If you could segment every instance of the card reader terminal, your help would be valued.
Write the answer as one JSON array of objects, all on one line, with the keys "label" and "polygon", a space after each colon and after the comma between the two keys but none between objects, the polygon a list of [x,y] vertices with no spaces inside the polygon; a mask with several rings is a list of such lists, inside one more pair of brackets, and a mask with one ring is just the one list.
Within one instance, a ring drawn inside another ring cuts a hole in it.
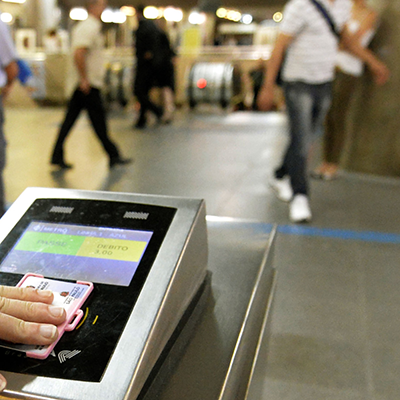
[{"label": "card reader terminal", "polygon": [[[54,189],[29,188],[15,203],[0,222],[0,230],[4,238],[0,246],[0,284],[14,286],[29,272],[51,279],[74,283],[78,281],[93,282],[94,286],[82,309],[85,315],[80,324],[73,330],[63,335],[51,355],[44,360],[30,358],[12,349],[0,348],[0,370],[12,373],[9,382],[18,382],[20,374],[44,378],[47,385],[34,384],[30,390],[39,395],[52,395],[52,377],[58,382],[71,380],[82,383],[107,381],[107,369],[124,355],[129,358],[129,348],[135,348],[126,377],[120,376],[124,380],[125,390],[129,390],[129,381],[140,375],[140,368],[147,370],[152,366],[140,364],[147,359],[153,363],[162,349],[155,348],[166,342],[172,327],[158,325],[176,322],[162,313],[173,312],[176,318],[185,311],[178,309],[187,304],[204,279],[206,270],[206,249],[197,250],[188,245],[192,235],[196,246],[206,246],[205,213],[203,202],[163,197]],[[182,280],[175,288],[173,283],[177,278]],[[138,355],[138,342],[143,347]],[[179,272],[183,264],[187,271]],[[138,385],[142,384],[148,370]],[[189,254],[192,261],[185,260]]]}]

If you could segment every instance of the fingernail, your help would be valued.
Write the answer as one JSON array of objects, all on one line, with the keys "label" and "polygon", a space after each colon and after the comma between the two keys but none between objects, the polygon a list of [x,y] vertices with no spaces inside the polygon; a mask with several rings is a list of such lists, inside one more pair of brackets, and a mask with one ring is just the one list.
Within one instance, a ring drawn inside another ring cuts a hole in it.
[{"label": "fingernail", "polygon": [[42,336],[49,339],[50,338],[54,337],[56,334],[57,329],[55,326],[51,325],[41,325],[40,328],[40,332]]},{"label": "fingernail", "polygon": [[44,298],[48,298],[51,297],[52,293],[51,291],[47,290],[37,290],[38,295]]},{"label": "fingernail", "polygon": [[6,381],[3,376],[0,375],[0,392],[4,390],[6,386]]},{"label": "fingernail", "polygon": [[50,313],[53,317],[59,318],[60,317],[63,315],[64,309],[63,307],[53,306],[49,306],[48,309]]}]

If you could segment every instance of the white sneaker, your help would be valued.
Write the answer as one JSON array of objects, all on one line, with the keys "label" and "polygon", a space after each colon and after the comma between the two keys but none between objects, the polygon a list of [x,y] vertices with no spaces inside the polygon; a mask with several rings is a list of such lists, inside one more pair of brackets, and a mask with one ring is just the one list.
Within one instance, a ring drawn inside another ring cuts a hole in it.
[{"label": "white sneaker", "polygon": [[289,217],[292,222],[297,223],[307,222],[311,221],[312,216],[308,198],[305,194],[298,194],[293,197],[293,199],[290,204],[289,209]]},{"label": "white sneaker", "polygon": [[284,178],[280,179],[273,177],[270,180],[270,185],[275,192],[276,195],[281,201],[288,202],[292,199],[293,195],[293,191],[291,185],[289,177],[285,176]]}]

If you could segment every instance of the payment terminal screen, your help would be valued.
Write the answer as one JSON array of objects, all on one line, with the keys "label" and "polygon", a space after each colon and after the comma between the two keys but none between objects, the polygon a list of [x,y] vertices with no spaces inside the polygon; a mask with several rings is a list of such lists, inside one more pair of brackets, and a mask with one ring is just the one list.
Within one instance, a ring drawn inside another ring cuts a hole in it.
[{"label": "payment terminal screen", "polygon": [[4,260],[0,266],[0,271],[21,274],[29,272],[36,273],[52,278],[79,280],[122,286],[129,286],[154,232],[100,227],[93,227],[65,224],[37,222],[31,222]]}]

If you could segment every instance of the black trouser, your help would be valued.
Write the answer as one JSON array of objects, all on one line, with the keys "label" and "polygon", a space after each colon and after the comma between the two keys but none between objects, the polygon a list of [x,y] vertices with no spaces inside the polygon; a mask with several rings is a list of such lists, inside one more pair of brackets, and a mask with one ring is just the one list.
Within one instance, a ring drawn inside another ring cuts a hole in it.
[{"label": "black trouser", "polygon": [[95,132],[102,144],[110,159],[119,157],[119,153],[115,144],[110,140],[108,136],[105,111],[99,89],[92,87],[89,93],[86,96],[78,87],[75,91],[70,99],[66,115],[63,123],[60,129],[57,141],[55,145],[52,157],[52,162],[58,163],[64,161],[63,145],[66,138],[82,110],[86,109]]},{"label": "black trouser", "polygon": [[146,112],[149,110],[153,112],[157,117],[161,117],[162,113],[162,109],[156,105],[150,100],[149,95],[150,90],[153,86],[154,82],[154,69],[149,65],[151,64],[147,64],[142,66],[138,66],[136,73],[136,76],[134,84],[134,92],[140,105],[140,113],[138,123],[145,123],[146,119]]}]

